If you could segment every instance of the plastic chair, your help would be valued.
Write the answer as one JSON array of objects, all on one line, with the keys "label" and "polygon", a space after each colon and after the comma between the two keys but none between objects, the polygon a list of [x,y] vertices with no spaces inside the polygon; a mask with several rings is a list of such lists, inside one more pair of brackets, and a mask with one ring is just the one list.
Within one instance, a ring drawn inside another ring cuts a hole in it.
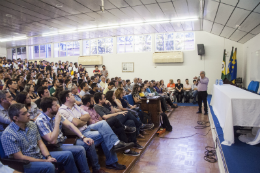
[{"label": "plastic chair", "polygon": [[123,98],[128,101],[128,102],[130,105],[134,105],[135,104],[133,98],[131,94],[127,95],[126,94]]},{"label": "plastic chair", "polygon": [[252,88],[252,92],[257,93],[257,92],[259,88],[259,82],[258,81],[254,81]]},{"label": "plastic chair", "polygon": [[248,90],[247,88],[248,91],[252,91],[252,87],[254,83],[254,81],[251,81],[248,86]]}]

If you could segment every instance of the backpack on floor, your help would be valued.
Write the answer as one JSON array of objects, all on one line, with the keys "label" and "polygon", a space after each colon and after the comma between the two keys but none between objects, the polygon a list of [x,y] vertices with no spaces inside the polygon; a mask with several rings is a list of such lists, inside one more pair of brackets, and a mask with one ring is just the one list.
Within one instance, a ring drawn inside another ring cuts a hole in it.
[{"label": "backpack on floor", "polygon": [[161,127],[166,129],[166,131],[172,131],[172,126],[171,126],[168,118],[166,114],[164,113],[162,113],[160,114],[162,118]]},{"label": "backpack on floor", "polygon": [[146,113],[142,111],[141,112],[143,115],[143,123],[147,124],[151,124],[152,123],[151,116],[149,113]]}]

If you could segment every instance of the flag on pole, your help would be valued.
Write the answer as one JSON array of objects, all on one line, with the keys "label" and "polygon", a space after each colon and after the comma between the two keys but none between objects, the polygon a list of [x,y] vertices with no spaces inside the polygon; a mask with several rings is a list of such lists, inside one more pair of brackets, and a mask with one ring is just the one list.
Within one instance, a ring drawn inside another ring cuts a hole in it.
[{"label": "flag on pole", "polygon": [[233,50],[234,47],[232,47],[232,51],[231,52],[228,66],[227,71],[226,77],[230,82],[231,80],[231,75],[230,71],[231,73],[232,64]]},{"label": "flag on pole", "polygon": [[222,71],[221,80],[222,78],[223,82],[226,77],[226,64],[225,57],[226,49],[224,49],[223,59],[222,64]]},{"label": "flag on pole", "polygon": [[237,48],[235,48],[235,51],[232,57],[232,67],[230,72],[231,74],[231,80],[234,84],[235,82],[236,77],[237,79],[237,61],[236,56],[237,52]]}]

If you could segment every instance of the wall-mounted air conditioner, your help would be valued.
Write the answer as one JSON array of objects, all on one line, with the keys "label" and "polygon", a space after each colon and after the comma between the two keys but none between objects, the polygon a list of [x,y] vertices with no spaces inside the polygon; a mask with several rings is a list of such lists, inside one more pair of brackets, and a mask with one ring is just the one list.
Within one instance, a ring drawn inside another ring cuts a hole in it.
[{"label": "wall-mounted air conditioner", "polygon": [[78,63],[84,65],[102,65],[103,63],[103,57],[99,55],[95,55],[97,56],[80,56],[78,59]]},{"label": "wall-mounted air conditioner", "polygon": [[153,62],[156,63],[170,63],[183,62],[183,52],[179,51],[175,51],[173,52],[157,52],[153,53]]}]

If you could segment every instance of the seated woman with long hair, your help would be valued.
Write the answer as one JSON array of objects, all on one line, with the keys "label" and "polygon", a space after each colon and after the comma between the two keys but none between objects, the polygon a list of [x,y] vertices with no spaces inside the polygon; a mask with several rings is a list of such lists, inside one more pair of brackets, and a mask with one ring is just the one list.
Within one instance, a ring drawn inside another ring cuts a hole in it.
[{"label": "seated woman with long hair", "polygon": [[146,96],[145,93],[145,87],[143,83],[140,87],[139,94],[140,97],[145,97]]},{"label": "seated woman with long hair", "polygon": [[142,102],[140,98],[139,92],[140,90],[140,86],[137,84],[136,83],[133,87],[132,94],[133,99],[135,104],[140,104]]},{"label": "seated woman with long hair", "polygon": [[64,90],[63,86],[58,86],[56,89],[54,95],[53,93],[53,97],[56,97],[58,99],[60,106],[61,104],[61,103],[59,99],[59,94]]},{"label": "seated woman with long hair", "polygon": [[39,100],[39,96],[36,96],[38,95],[34,93],[34,86],[31,84],[26,84],[24,90],[26,92],[27,92],[32,100],[32,102],[35,102],[38,98]]},{"label": "seated woman with long hair", "polygon": [[18,103],[25,104],[26,109],[27,107],[28,112],[30,115],[30,119],[34,121],[35,121],[39,114],[41,114],[41,111],[34,102],[32,102],[28,92],[23,91],[19,93],[16,97],[16,102]]}]

